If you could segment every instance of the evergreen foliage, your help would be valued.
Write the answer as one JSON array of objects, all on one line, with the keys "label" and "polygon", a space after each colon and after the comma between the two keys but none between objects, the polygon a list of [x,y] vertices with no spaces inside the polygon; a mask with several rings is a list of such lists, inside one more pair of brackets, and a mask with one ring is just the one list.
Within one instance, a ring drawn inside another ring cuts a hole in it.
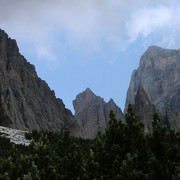
[{"label": "evergreen foliage", "polygon": [[26,135],[27,139],[32,139],[30,146],[17,145],[13,144],[7,139],[0,137],[0,179],[11,180],[9,179],[17,180],[27,180],[31,179],[36,180],[44,180],[48,179],[53,180],[108,180],[118,180],[141,179],[139,180],[160,179],[167,180],[171,179],[176,180],[180,179],[180,132],[169,129],[161,123],[161,119],[157,111],[155,109],[152,124],[153,129],[152,132],[145,132],[143,123],[139,121],[134,111],[132,104],[129,104],[126,116],[126,124],[116,118],[112,110],[110,111],[109,118],[109,126],[104,133],[98,131],[96,138],[93,140],[71,137],[67,128],[65,130],[63,134],[57,134],[49,132],[40,132],[34,131]]}]

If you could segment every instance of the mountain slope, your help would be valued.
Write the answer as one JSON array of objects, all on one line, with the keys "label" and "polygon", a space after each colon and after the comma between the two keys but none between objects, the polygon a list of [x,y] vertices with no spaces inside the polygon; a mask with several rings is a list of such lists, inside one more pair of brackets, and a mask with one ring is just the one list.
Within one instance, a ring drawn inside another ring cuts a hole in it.
[{"label": "mountain slope", "polygon": [[79,123],[82,128],[83,132],[83,136],[86,138],[90,138],[91,139],[95,137],[98,130],[103,131],[107,128],[108,124],[109,115],[109,111],[112,109],[118,118],[121,118],[124,122],[124,117],[120,108],[116,105],[112,99],[107,103],[100,97],[95,95],[88,87],[87,89],[78,95],[77,95],[75,101],[74,99],[73,104],[75,111],[75,117]]},{"label": "mountain slope", "polygon": [[55,93],[49,87],[46,82],[42,80],[38,77],[34,66],[27,62],[25,58],[19,53],[19,50],[15,40],[10,39],[6,33],[2,30],[0,30],[0,125],[16,129],[25,130],[47,130],[55,132],[62,132],[65,126],[68,125],[74,134],[73,135],[79,136],[80,130],[70,110],[66,109],[61,99],[55,97]]}]

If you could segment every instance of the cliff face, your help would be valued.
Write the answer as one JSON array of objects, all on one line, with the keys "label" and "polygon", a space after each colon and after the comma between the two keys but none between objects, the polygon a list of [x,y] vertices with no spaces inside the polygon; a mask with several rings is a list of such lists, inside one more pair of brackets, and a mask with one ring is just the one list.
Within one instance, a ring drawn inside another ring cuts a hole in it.
[{"label": "cliff face", "polygon": [[57,99],[54,92],[48,86],[46,82],[42,80],[38,77],[34,66],[27,62],[25,58],[20,54],[15,40],[10,39],[4,31],[0,30],[0,125],[16,129],[25,130],[47,130],[57,132],[63,132],[64,126],[68,125],[72,131],[73,135],[80,136],[80,129],[72,114],[70,110],[66,109],[61,99]]},{"label": "cliff face", "polygon": [[142,55],[138,69],[133,72],[131,78],[130,85],[127,94],[125,109],[126,110],[129,100],[134,104],[136,94],[139,86],[143,86],[142,87],[148,96],[151,103],[155,105],[157,109],[164,118],[166,115],[167,124],[172,125],[176,127],[180,128],[180,93],[179,95],[180,89],[180,50],[175,50],[163,49],[157,46],[153,46],[148,48],[148,50]]},{"label": "cliff face", "polygon": [[88,87],[84,92],[80,93],[73,102],[73,104],[75,111],[75,117],[79,123],[82,128],[83,132],[83,136],[86,138],[90,138],[91,139],[95,137],[98,131],[98,130],[103,131],[107,128],[108,124],[109,116],[109,111],[112,109],[116,115],[117,118],[121,118],[123,122],[124,121],[124,117],[120,108],[116,105],[112,99],[107,103],[100,97],[95,95]]}]

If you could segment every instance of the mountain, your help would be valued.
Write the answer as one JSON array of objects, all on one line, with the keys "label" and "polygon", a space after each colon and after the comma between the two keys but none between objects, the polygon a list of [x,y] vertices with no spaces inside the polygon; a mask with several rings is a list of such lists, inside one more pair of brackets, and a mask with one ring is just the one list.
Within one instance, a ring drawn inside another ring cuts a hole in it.
[{"label": "mountain", "polygon": [[151,103],[155,105],[157,109],[164,118],[166,124],[172,127],[180,128],[180,50],[164,49],[157,46],[150,46],[147,50],[141,57],[140,62],[138,69],[133,72],[131,78],[130,85],[127,94],[125,109],[125,113],[126,111],[129,100],[134,104],[135,102],[135,96],[137,93],[139,85],[144,89],[144,91],[147,95]]},{"label": "mountain", "polygon": [[19,52],[19,50],[16,41],[8,37],[8,35],[2,30],[0,30],[0,125],[3,126],[23,130],[46,130],[54,132],[62,132],[65,126],[69,127],[72,135],[81,136],[81,131],[79,126],[75,120],[70,110],[66,109],[61,99],[56,98],[54,91],[51,90],[46,82],[42,80],[38,77],[34,66],[29,63]]},{"label": "mountain", "polygon": [[86,138],[90,138],[91,139],[95,137],[98,130],[103,131],[107,128],[108,124],[109,115],[109,111],[112,109],[116,115],[117,118],[121,118],[123,122],[124,120],[124,116],[120,108],[116,105],[112,99],[107,103],[100,97],[95,95],[88,87],[86,90],[76,96],[76,98],[73,102],[73,104],[75,111],[75,118],[78,122],[82,128],[83,132],[83,136]]}]

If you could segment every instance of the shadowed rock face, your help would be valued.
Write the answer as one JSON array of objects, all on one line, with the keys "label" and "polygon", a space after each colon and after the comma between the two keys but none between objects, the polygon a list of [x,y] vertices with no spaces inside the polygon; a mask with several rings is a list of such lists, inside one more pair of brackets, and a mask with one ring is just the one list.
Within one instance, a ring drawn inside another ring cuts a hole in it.
[{"label": "shadowed rock face", "polygon": [[154,107],[150,101],[147,94],[146,94],[144,90],[140,85],[137,92],[137,93],[135,97],[135,99],[134,108],[139,120],[142,121],[143,121],[145,127],[145,131],[150,130],[152,130],[152,124],[154,109]]},{"label": "shadowed rock face", "polygon": [[83,130],[83,135],[85,138],[89,138],[91,139],[95,137],[98,131],[98,130],[103,131],[107,128],[108,124],[109,116],[109,111],[112,109],[116,115],[117,118],[121,118],[123,122],[124,121],[124,117],[120,108],[116,105],[112,99],[107,103],[100,97],[95,95],[88,87],[86,90],[79,94],[73,102],[73,104],[75,111],[75,117],[82,128]]},{"label": "shadowed rock face", "polygon": [[127,97],[126,101],[125,110],[126,111],[129,100],[134,104],[136,94],[140,85],[144,90],[148,96],[151,103],[155,105],[157,109],[163,117],[166,116],[166,123],[180,129],[180,70],[180,50],[174,50],[164,49],[156,46],[148,47],[148,50],[142,55],[138,69],[133,72],[131,78],[130,85],[127,93]]},{"label": "shadowed rock face", "polygon": [[72,114],[70,110],[66,109],[61,99],[56,98],[54,92],[48,86],[46,82],[42,80],[38,77],[34,66],[27,62],[25,58],[20,54],[15,40],[10,39],[4,31],[0,30],[0,125],[16,129],[25,130],[47,130],[55,132],[63,132],[64,126],[68,125],[73,133],[72,134],[76,136],[80,136],[80,129]]}]

